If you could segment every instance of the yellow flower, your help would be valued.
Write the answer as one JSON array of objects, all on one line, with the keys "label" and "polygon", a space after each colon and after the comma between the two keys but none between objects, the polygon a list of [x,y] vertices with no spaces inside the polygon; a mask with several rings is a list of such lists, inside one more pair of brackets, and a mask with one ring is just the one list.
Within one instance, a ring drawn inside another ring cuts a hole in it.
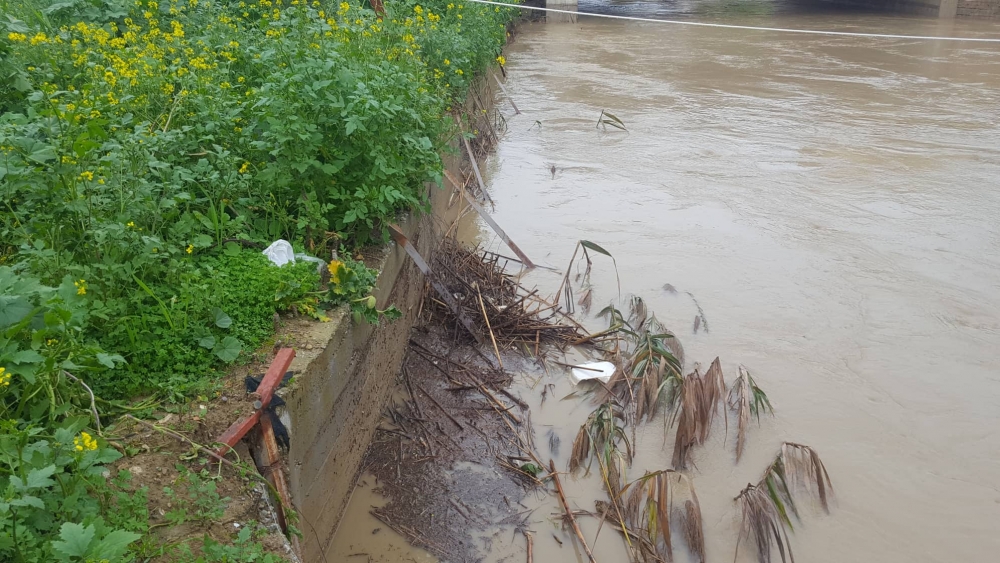
[{"label": "yellow flower", "polygon": [[30,43],[32,45],[36,45],[40,43],[44,43],[47,42],[47,37],[45,33],[40,32],[31,38]]},{"label": "yellow flower", "polygon": [[456,69],[456,73],[459,75],[463,75],[464,73],[462,69]]},{"label": "yellow flower", "polygon": [[77,288],[77,295],[85,295],[87,292],[87,285],[85,279],[81,279],[74,282],[74,286]]},{"label": "yellow flower", "polygon": [[186,253],[188,254],[192,254],[194,249],[193,244],[189,244],[186,249]]},{"label": "yellow flower", "polygon": [[446,58],[445,60],[444,58],[444,64],[446,65],[450,65],[450,60]]},{"label": "yellow flower", "polygon": [[244,162],[240,168],[238,172],[241,174],[243,174],[247,172],[250,164],[249,162]]},{"label": "yellow flower", "polygon": [[423,13],[423,9],[420,5],[416,5],[414,8],[414,13],[418,14],[418,15]]},{"label": "yellow flower", "polygon": [[79,176],[79,178],[85,180],[89,181],[93,180],[94,175],[93,172],[89,171],[83,171]]},{"label": "yellow flower", "polygon": [[11,379],[11,374],[6,372],[6,370],[4,367],[0,367],[0,389],[7,387],[10,383]]},{"label": "yellow flower", "polygon": [[74,442],[75,450],[79,452],[96,450],[98,446],[97,442],[88,432],[81,432],[80,436],[74,438]]},{"label": "yellow flower", "polygon": [[135,224],[133,221],[129,221],[126,225],[126,227],[131,228],[135,228]]},{"label": "yellow flower", "polygon": [[497,57],[496,61],[502,66],[504,66],[506,64],[506,60],[504,56],[502,55],[501,55]]},{"label": "yellow flower", "polygon": [[342,262],[338,260],[333,260],[328,264],[328,269],[331,274],[331,280],[336,284],[340,284],[340,277],[341,273],[345,268]]},{"label": "yellow flower", "polygon": [[12,32],[8,34],[8,39],[13,42],[22,42],[27,40],[27,36],[21,33]]}]

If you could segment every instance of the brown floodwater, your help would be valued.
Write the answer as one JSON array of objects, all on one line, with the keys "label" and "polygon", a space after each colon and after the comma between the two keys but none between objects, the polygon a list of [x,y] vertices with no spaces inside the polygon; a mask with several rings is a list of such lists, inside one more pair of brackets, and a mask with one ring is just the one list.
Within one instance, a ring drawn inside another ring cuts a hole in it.
[{"label": "brown floodwater", "polygon": [[[994,561],[1000,545],[1000,45],[814,36],[611,21],[580,17],[577,23],[527,24],[507,52],[507,89],[523,114],[504,108],[509,130],[485,167],[496,219],[534,261],[563,269],[578,239],[594,240],[615,255],[623,294],[638,294],[684,344],[688,367],[720,357],[729,382],[744,363],[770,397],[777,415],[752,428],[743,460],[734,463],[732,434],[716,427],[709,444],[696,449],[693,477],[702,504],[708,561],[731,561],[740,523],[732,499],[749,481],[756,482],[784,439],[811,445],[823,456],[837,499],[830,515],[808,510],[790,538],[798,560],[818,562]],[[1000,36],[1000,25],[845,13],[818,13],[779,3],[581,3],[580,9],[639,15],[679,15],[729,23],[922,35]],[[573,436],[593,407],[588,401],[558,399],[574,390],[565,371],[525,373],[516,390],[530,405],[540,453],[565,466]],[[550,495],[530,495],[536,562],[587,561],[560,527],[557,503]],[[385,553],[362,522],[374,497],[364,488],[353,503],[331,560],[354,553],[373,554],[373,561],[435,560],[422,551]],[[665,440],[662,423],[639,427],[638,456],[628,476],[670,467],[672,436]],[[626,560],[621,537],[585,519],[580,522],[601,563]],[[615,269],[600,255],[594,263],[595,311],[618,298]],[[571,503],[588,510],[603,496],[594,477],[564,478]],[[524,561],[524,538],[511,533],[491,547],[490,561]],[[560,274],[538,268],[524,280],[552,294]],[[627,125],[628,133],[594,127],[601,110],[611,111]],[[510,253],[485,228],[477,235],[485,245]],[[550,430],[561,439],[558,455],[548,449]],[[539,393],[546,382],[557,386],[544,404]],[[693,330],[699,305],[708,323]],[[738,561],[752,561],[751,552],[742,549]]]}]

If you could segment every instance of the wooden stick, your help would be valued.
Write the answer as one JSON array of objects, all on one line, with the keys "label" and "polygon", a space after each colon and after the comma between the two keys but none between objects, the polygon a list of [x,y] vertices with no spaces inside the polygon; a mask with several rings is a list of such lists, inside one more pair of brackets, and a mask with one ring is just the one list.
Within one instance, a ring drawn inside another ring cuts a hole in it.
[{"label": "wooden stick", "polygon": [[493,332],[488,315],[487,315],[483,299],[477,284],[476,290],[478,295],[482,313],[489,332],[490,336],[498,362],[501,370],[505,369],[500,355],[494,333]]},{"label": "wooden stick", "polygon": [[[494,74],[493,76],[497,84],[500,88],[505,96],[508,100],[513,108],[516,114],[518,115],[522,114],[507,91],[503,83]],[[529,559],[528,563],[531,563],[531,559],[529,555]],[[530,545],[530,537],[529,539],[529,547]]]},{"label": "wooden stick", "polygon": [[533,538],[531,534],[526,531],[522,531],[522,532],[526,539],[527,545],[527,563],[533,563]]},{"label": "wooden stick", "polygon": [[452,415],[448,413],[446,409],[432,396],[422,387],[418,383],[414,383],[414,385],[417,389],[421,391],[432,401],[434,405],[438,407],[444,415],[450,419],[460,430],[464,430],[464,428]]},{"label": "wooden stick", "polygon": [[572,511],[569,507],[553,460],[550,460],[550,469],[552,478],[556,485],[560,500],[566,514],[577,537],[580,541],[588,557],[590,563],[597,563],[577,523]]}]

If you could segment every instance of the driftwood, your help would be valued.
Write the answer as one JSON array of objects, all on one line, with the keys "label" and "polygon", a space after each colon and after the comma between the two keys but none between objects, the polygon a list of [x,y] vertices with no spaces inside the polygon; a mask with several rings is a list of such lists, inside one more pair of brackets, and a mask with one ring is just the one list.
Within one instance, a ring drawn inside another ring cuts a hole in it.
[{"label": "driftwood", "polygon": [[550,475],[553,479],[556,485],[559,498],[568,519],[576,535],[584,549],[589,559],[590,563],[597,563],[577,523],[572,510],[569,507],[553,460],[550,460]]}]

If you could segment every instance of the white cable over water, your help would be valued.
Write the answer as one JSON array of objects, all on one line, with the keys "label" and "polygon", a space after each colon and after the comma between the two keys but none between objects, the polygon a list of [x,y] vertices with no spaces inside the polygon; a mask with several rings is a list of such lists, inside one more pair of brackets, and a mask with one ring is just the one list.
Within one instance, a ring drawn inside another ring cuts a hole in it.
[{"label": "white cable over water", "polygon": [[703,27],[789,33],[831,36],[840,36],[887,39],[929,40],[988,43],[1000,43],[1000,38],[984,38],[928,36],[886,34],[816,30],[794,29],[712,23],[696,22],[680,20],[672,20],[605,14],[601,14],[558,9],[527,6],[487,0],[463,0],[467,2],[505,7],[554,13],[622,20]]}]

